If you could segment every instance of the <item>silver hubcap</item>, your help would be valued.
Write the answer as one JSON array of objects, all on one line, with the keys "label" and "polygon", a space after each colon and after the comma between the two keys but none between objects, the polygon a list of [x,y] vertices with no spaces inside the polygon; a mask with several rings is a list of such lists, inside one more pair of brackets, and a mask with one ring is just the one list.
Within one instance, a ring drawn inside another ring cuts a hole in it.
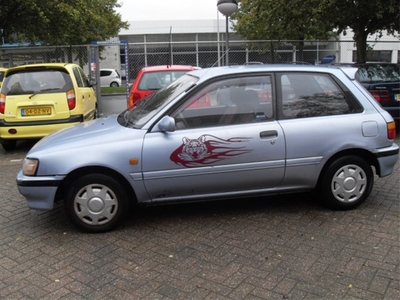
[{"label": "silver hubcap", "polygon": [[115,216],[117,212],[118,208],[118,200],[116,196],[113,191],[104,185],[98,184],[93,184],[84,187],[79,191],[75,197],[74,202],[74,208],[75,212],[79,219],[88,224],[93,225],[102,225],[107,223],[111,221]]},{"label": "silver hubcap", "polygon": [[355,201],[359,199],[364,193],[366,189],[367,185],[367,178],[366,174],[363,169],[356,165],[346,165],[339,169],[333,177],[331,186],[332,192],[335,198],[340,201],[346,203]]}]

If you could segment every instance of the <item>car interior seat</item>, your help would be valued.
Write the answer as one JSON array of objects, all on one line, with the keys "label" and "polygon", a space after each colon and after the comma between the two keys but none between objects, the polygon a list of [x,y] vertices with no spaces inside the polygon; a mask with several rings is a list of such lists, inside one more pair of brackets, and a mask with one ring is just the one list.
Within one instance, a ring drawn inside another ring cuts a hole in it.
[{"label": "car interior seat", "polygon": [[231,124],[251,123],[257,121],[257,113],[260,109],[260,105],[258,95],[256,91],[252,90],[246,90],[242,87],[230,87],[230,97],[233,104],[228,109],[222,117],[219,123],[224,125]]}]

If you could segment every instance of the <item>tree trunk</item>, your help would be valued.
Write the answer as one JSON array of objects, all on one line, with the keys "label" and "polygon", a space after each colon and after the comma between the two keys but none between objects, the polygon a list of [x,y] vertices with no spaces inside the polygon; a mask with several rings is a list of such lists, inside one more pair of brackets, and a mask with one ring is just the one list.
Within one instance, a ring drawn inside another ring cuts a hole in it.
[{"label": "tree trunk", "polygon": [[353,38],[356,44],[357,63],[365,63],[367,58],[367,39],[368,33],[366,32],[362,29],[358,30],[354,30],[354,38]]}]

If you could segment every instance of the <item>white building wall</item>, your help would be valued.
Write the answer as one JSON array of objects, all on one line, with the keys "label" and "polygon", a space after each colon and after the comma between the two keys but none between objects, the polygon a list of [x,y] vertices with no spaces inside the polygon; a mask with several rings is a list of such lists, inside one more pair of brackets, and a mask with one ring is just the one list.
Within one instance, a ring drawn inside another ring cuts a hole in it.
[{"label": "white building wall", "polygon": [[[400,42],[399,37],[388,35],[384,33],[382,37],[380,37],[377,35],[372,35],[368,36],[367,40],[368,45],[375,51],[391,51],[391,62],[396,63],[400,62],[399,51],[400,53]],[[339,44],[340,62],[343,63],[352,63],[353,53],[356,49],[355,44],[353,40],[354,33],[348,31],[346,35],[341,34],[339,38],[342,43]]]}]

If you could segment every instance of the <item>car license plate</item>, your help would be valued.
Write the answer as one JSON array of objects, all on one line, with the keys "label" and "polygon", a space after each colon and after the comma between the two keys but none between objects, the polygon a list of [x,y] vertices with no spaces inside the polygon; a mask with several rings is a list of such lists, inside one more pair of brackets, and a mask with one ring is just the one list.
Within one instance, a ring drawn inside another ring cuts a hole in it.
[{"label": "car license plate", "polygon": [[29,116],[46,115],[50,115],[51,113],[51,107],[42,107],[38,108],[29,108],[21,109],[21,115],[24,116]]},{"label": "car license plate", "polygon": [[400,94],[395,94],[395,100],[400,101]]}]

